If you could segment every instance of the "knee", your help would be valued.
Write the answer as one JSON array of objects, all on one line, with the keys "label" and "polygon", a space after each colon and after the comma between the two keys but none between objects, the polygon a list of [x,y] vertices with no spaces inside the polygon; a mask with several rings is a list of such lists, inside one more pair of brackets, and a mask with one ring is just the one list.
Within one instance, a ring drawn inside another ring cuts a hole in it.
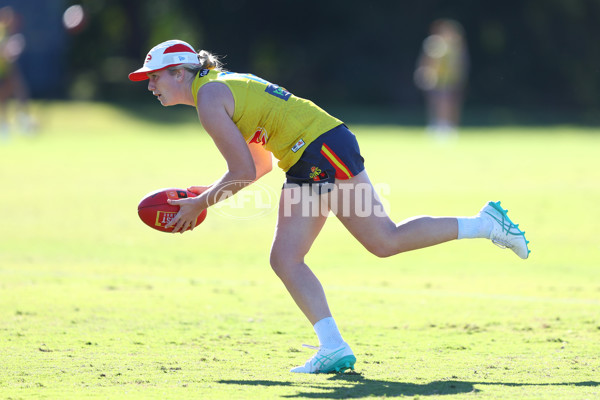
[{"label": "knee", "polygon": [[272,249],[270,255],[270,265],[273,270],[280,278],[286,275],[287,271],[291,268],[293,263],[290,257],[282,252]]}]

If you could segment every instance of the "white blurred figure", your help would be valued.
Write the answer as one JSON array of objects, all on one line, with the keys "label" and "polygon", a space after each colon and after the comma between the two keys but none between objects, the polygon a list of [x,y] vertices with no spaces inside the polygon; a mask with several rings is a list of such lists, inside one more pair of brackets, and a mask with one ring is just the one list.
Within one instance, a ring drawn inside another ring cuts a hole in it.
[{"label": "white blurred figure", "polygon": [[28,109],[29,91],[17,62],[25,47],[25,39],[23,35],[17,32],[18,24],[18,18],[13,9],[9,6],[0,8],[0,137],[4,139],[8,138],[9,130],[7,111],[9,100],[14,97],[17,101],[17,111],[16,118],[21,130],[25,133],[30,133],[35,129],[36,125],[35,121],[29,114]]},{"label": "white blurred figure", "polygon": [[464,93],[468,79],[469,63],[468,49],[464,37],[464,31],[461,25],[453,20],[441,19],[433,22],[430,29],[430,35],[424,40],[422,50],[418,60],[414,76],[416,86],[423,91],[426,102],[428,118],[427,132],[439,139],[446,139],[456,136],[461,114]]}]

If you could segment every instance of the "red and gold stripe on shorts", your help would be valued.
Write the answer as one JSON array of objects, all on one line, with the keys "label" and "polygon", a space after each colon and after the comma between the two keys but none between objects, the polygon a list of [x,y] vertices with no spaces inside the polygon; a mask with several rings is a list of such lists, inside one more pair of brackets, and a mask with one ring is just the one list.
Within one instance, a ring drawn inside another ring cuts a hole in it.
[{"label": "red and gold stripe on shorts", "polygon": [[321,149],[321,153],[334,167],[336,171],[335,178],[344,180],[354,177],[350,170],[336,154],[325,144],[323,144]]}]

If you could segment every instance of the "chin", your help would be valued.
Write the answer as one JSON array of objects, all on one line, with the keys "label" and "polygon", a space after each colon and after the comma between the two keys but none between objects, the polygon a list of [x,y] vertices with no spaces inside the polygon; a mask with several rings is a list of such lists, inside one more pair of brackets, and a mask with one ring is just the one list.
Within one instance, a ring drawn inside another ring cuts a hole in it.
[{"label": "chin", "polygon": [[178,102],[174,101],[167,101],[169,100],[162,101],[161,99],[161,105],[165,107],[173,106],[179,104]]}]

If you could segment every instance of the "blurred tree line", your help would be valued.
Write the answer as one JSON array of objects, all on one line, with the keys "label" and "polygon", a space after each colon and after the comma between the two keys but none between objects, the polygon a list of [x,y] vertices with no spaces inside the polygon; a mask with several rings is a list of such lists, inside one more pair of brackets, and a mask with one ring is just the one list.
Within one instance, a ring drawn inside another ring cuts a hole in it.
[{"label": "blurred tree line", "polygon": [[343,0],[315,1],[270,0],[260,1],[237,0],[217,1],[160,0],[69,0],[63,5],[82,4],[87,14],[87,23],[79,33],[68,35],[67,65],[69,89],[64,95],[110,100],[119,99],[147,99],[145,85],[128,83],[127,74],[141,65],[148,50],[161,41],[176,38],[223,56],[228,69],[240,72],[251,72],[286,87],[296,94],[323,103],[347,103],[372,105],[421,106],[422,99],[412,79],[415,65],[423,41],[433,20],[442,17],[456,19],[464,26],[471,60],[467,104],[485,107],[499,106],[514,109],[558,109],[594,112],[600,104],[600,0],[507,0],[500,2],[461,0],[380,1],[362,2]]}]

